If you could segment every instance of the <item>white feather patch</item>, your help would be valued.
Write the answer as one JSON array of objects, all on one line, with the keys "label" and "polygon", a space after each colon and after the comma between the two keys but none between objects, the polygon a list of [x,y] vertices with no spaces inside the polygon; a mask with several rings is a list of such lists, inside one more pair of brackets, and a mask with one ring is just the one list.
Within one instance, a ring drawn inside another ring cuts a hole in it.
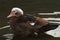
[{"label": "white feather patch", "polygon": [[31,26],[32,24],[32,26],[36,24],[34,23],[30,23]]}]

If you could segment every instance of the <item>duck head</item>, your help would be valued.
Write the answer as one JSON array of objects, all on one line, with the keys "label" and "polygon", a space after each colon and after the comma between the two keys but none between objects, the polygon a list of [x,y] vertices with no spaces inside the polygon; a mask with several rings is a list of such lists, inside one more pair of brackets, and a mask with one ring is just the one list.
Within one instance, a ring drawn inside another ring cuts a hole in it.
[{"label": "duck head", "polygon": [[14,17],[18,17],[22,15],[23,15],[23,10],[17,7],[16,7],[12,8],[12,9],[10,13],[7,17],[8,18],[13,17],[16,16]]}]

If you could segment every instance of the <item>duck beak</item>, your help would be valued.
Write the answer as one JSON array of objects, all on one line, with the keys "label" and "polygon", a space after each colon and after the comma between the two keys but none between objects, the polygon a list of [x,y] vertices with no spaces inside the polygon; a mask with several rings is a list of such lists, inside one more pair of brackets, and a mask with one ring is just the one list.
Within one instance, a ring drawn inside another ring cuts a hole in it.
[{"label": "duck beak", "polygon": [[14,12],[12,12],[6,17],[9,18],[15,16]]}]

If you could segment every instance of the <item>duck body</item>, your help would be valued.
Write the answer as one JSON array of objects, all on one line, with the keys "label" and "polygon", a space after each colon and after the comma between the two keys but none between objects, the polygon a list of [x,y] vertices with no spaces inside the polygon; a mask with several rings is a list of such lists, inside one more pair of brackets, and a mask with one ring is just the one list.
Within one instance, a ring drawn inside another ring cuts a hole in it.
[{"label": "duck body", "polygon": [[22,35],[25,35],[33,33],[33,31],[37,30],[33,28],[30,28],[34,26],[35,25],[30,25],[31,22],[34,22],[35,24],[36,20],[33,16],[25,15],[23,16],[21,16],[17,18],[18,17],[11,17],[10,20],[10,25],[13,30],[17,33],[17,32]]},{"label": "duck body", "polygon": [[[35,16],[27,15],[22,15],[24,16],[16,17],[11,17],[10,21],[11,19],[10,24],[10,25],[13,30],[15,33],[13,34],[23,36],[27,36],[31,34],[34,34],[34,32],[38,32],[39,33],[44,32],[55,29],[60,25],[58,24],[52,23],[48,23],[48,24],[42,27],[40,25],[42,24],[36,20],[37,19],[33,17]],[[35,24],[36,25],[32,25],[29,23],[34,22]]]},{"label": "duck body", "polygon": [[39,17],[34,16],[29,14],[23,14],[23,11],[19,8],[13,8],[12,11],[11,11],[9,16],[6,17],[8,18],[10,23],[9,23],[11,28],[18,34],[25,35],[34,34],[34,32],[37,32],[41,30],[38,30],[42,27],[47,25],[48,23],[49,22]]}]

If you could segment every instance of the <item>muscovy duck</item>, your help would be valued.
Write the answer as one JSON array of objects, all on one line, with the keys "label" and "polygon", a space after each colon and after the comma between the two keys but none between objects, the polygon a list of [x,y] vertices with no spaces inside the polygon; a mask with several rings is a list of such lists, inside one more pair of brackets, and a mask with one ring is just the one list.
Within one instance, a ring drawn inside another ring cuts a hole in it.
[{"label": "muscovy duck", "polygon": [[[16,33],[18,32],[18,34],[20,34],[24,36],[25,35],[25,36],[31,34],[32,33],[40,32],[41,31],[43,32],[43,31],[47,31],[53,28],[54,29],[57,27],[55,24],[51,25],[51,23],[48,22],[47,20],[45,20],[39,17],[37,17],[32,15],[26,14],[24,14],[22,9],[18,8],[18,7],[14,7],[14,8],[13,7],[10,13],[7,17],[9,20],[10,25],[13,30],[16,31]],[[53,25],[54,27],[52,27]],[[52,27],[52,28],[51,28]]]}]

